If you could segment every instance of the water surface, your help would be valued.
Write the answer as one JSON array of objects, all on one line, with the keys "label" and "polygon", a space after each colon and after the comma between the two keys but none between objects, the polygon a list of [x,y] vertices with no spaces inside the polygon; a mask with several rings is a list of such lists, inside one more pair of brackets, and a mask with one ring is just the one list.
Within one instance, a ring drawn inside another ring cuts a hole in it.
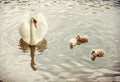
[{"label": "water surface", "polygon": [[[120,37],[120,11],[119,7],[115,7],[111,2],[105,2],[95,3],[89,2],[81,3],[74,0],[68,0],[70,1],[62,0],[45,0],[47,1],[41,0],[42,1],[37,0],[33,0],[29,1],[25,0],[20,1],[18,0],[5,0],[0,2],[0,21],[1,19],[0,28],[0,79],[4,80],[7,82],[51,82],[56,81],[65,82],[69,81],[76,82],[76,81],[81,82],[107,82],[120,81],[120,41],[119,43]],[[20,36],[18,30],[21,19],[23,21],[22,16],[26,13],[30,13],[32,12],[39,13],[43,13],[47,20],[49,28],[46,36],[47,44],[47,49],[40,53],[36,51],[35,60],[37,64],[37,71],[33,71],[30,65],[30,56],[29,52],[25,53],[20,50],[18,44],[19,44]],[[89,42],[87,44],[83,44],[79,46],[76,46],[73,50],[69,49],[68,43],[71,38],[76,36],[77,34],[88,35]],[[92,49],[99,49],[97,48],[105,49],[105,56],[102,58],[97,58],[96,61],[91,61],[91,57],[90,53]]]}]

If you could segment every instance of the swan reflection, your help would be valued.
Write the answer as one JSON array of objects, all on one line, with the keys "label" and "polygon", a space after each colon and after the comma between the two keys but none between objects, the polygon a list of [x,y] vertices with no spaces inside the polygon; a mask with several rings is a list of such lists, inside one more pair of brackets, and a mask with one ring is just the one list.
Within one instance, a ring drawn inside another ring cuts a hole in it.
[{"label": "swan reflection", "polygon": [[44,39],[41,41],[36,45],[30,45],[28,44],[21,38],[19,42],[19,48],[20,46],[19,50],[20,49],[24,52],[28,52],[26,51],[30,50],[31,57],[31,61],[30,65],[31,67],[34,71],[38,69],[35,67],[36,64],[34,60],[35,52],[35,50],[39,50],[37,51],[42,52],[46,49],[47,49],[47,41],[48,40]]}]

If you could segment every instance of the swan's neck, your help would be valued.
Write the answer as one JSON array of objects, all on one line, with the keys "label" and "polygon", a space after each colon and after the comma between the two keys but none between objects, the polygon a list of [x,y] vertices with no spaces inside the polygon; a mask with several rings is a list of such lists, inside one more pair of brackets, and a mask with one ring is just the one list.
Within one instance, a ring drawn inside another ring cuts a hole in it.
[{"label": "swan's neck", "polygon": [[34,42],[34,34],[33,23],[32,22],[33,18],[31,18],[30,21],[30,45],[35,45]]}]

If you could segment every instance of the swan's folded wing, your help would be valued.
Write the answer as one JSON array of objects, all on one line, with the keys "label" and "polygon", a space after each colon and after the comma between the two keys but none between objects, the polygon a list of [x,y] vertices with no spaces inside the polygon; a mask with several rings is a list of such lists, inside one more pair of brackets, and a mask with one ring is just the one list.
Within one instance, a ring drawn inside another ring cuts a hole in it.
[{"label": "swan's folded wing", "polygon": [[35,33],[36,43],[40,42],[42,39],[43,41],[43,39],[45,36],[47,32],[48,27],[45,17],[41,14],[42,15],[38,15],[38,27],[35,31],[34,29]]}]

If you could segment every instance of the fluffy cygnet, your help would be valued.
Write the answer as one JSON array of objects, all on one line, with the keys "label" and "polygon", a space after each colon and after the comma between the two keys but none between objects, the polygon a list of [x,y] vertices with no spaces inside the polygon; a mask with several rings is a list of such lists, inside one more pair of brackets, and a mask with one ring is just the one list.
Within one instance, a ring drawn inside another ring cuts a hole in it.
[{"label": "fluffy cygnet", "polygon": [[77,35],[77,37],[75,38],[71,38],[69,41],[70,48],[72,49],[74,46],[79,45],[83,43],[87,43],[88,41],[88,40],[87,36],[83,36]]},{"label": "fluffy cygnet", "polygon": [[92,49],[91,55],[92,55],[91,59],[93,60],[91,61],[95,61],[96,57],[103,57],[105,52],[104,51],[103,49],[94,49],[93,51]]}]

